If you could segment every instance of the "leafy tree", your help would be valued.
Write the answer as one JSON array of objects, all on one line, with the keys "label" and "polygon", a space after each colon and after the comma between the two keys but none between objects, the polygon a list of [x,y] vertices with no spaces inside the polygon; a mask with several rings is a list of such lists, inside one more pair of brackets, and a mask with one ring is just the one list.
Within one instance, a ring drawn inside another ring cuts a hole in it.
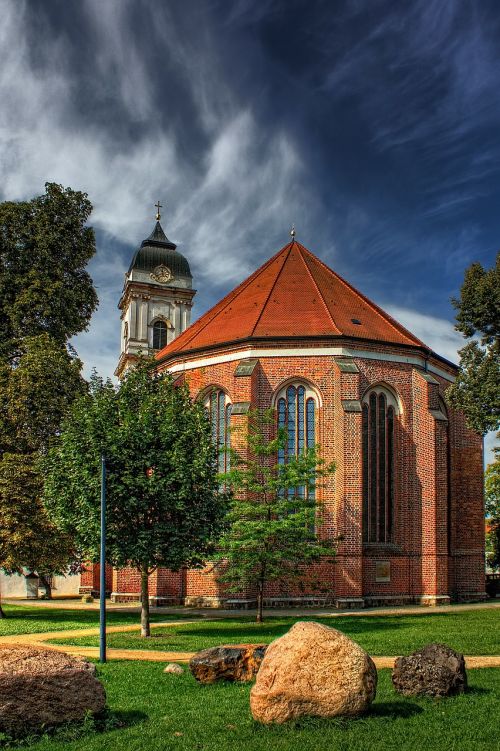
[{"label": "leafy tree", "polygon": [[487,538],[488,564],[494,569],[500,568],[500,448],[495,449],[495,461],[487,466],[485,474],[485,509],[489,527]]},{"label": "leafy tree", "polygon": [[141,573],[141,634],[149,637],[149,576],[158,566],[176,570],[186,565],[197,566],[202,564],[202,557],[211,550],[211,541],[219,532],[225,509],[224,494],[219,488],[216,473],[216,452],[211,439],[210,425],[202,405],[191,401],[186,385],[175,387],[169,374],[153,374],[150,361],[142,360],[117,387],[96,377],[91,380],[90,393],[77,401],[45,463],[45,503],[57,525],[74,536],[82,555],[97,561],[99,552],[100,464],[101,454],[105,455],[108,469],[107,486],[107,560],[116,567],[133,566]]},{"label": "leafy tree", "polygon": [[0,204],[0,359],[10,362],[17,357],[24,337],[47,333],[60,343],[87,328],[92,314],[97,306],[97,296],[90,277],[85,268],[95,252],[95,240],[92,228],[85,226],[93,207],[85,194],[53,183],[46,183],[45,194],[23,202],[5,202]]},{"label": "leafy tree", "polygon": [[58,342],[46,333],[26,338],[22,341],[22,351],[15,367],[0,362],[0,404],[3,408],[0,424],[0,445],[3,450],[28,453],[46,451],[50,438],[57,434],[62,421],[74,399],[86,391],[87,385],[81,375],[82,364],[79,359],[69,354],[64,344]]},{"label": "leafy tree", "polygon": [[49,520],[41,503],[42,481],[38,467],[38,459],[47,449],[50,439],[57,434],[61,423],[75,397],[86,392],[87,386],[80,374],[81,362],[67,352],[66,347],[45,333],[34,337],[27,337],[22,343],[23,351],[15,366],[0,362],[0,506],[0,564],[6,571],[22,573],[23,568],[37,572],[45,587],[47,596],[51,598],[50,576],[63,573],[73,561],[73,549],[65,534],[61,534]]},{"label": "leafy tree", "polygon": [[4,453],[0,462],[0,560],[4,569],[9,573],[22,573],[24,568],[37,573],[46,591],[47,596],[51,596],[50,577],[54,574],[64,574],[68,567],[68,563],[73,557],[72,542],[69,536],[59,532],[49,519],[41,502],[42,482],[36,467],[37,455]]},{"label": "leafy tree", "polygon": [[85,267],[95,251],[94,231],[86,225],[92,207],[84,193],[48,183],[44,195],[21,203],[7,202],[0,204],[0,470],[2,489],[0,495],[0,536],[4,542],[0,547],[0,565],[8,570],[20,570],[25,567],[35,570],[48,582],[47,575],[63,570],[62,559],[69,554],[68,542],[49,522],[40,505],[40,479],[37,468],[37,458],[45,452],[51,437],[57,434],[62,420],[74,398],[87,388],[80,374],[81,364],[67,344],[68,338],[86,328],[97,303],[97,296]]},{"label": "leafy tree", "polygon": [[469,427],[482,434],[490,430],[498,430],[500,423],[500,252],[496,260],[496,264],[491,270],[485,270],[480,263],[474,263],[466,271],[460,299],[452,302],[458,311],[456,328],[469,338],[479,336],[479,340],[470,341],[460,352],[460,369],[456,382],[447,389],[447,399],[453,407],[464,410]]},{"label": "leafy tree", "polygon": [[278,452],[285,449],[287,441],[286,431],[281,428],[275,431],[275,415],[273,410],[251,410],[248,415],[245,445],[249,448],[243,452],[231,451],[231,468],[221,479],[234,494],[228,518],[229,527],[220,540],[216,557],[219,580],[229,583],[233,590],[250,587],[257,589],[257,622],[263,621],[263,593],[267,582],[278,582],[286,586],[303,578],[307,566],[325,556],[332,558],[335,552],[335,542],[320,539],[315,528],[318,506],[313,490],[318,489],[318,479],[334,471],[333,464],[326,467],[319,457],[319,447],[307,449],[297,457],[290,457],[286,463],[278,462]]}]

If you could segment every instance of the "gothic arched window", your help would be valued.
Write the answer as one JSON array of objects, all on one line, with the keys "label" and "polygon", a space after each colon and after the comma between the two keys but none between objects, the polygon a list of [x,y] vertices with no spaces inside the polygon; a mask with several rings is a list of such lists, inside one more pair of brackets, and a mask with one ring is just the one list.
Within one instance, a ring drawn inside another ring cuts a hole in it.
[{"label": "gothic arched window", "polygon": [[363,400],[362,427],[363,541],[370,543],[387,543],[392,541],[394,509],[394,452],[395,418],[399,411],[397,401],[390,391],[380,386],[372,389],[366,394]]},{"label": "gothic arched window", "polygon": [[230,455],[228,450],[230,447],[230,421],[232,406],[227,396],[223,390],[219,389],[213,389],[205,399],[204,403],[207,410],[212,430],[212,437],[214,442],[218,449],[218,469],[220,473],[230,470]]},{"label": "gothic arched window", "polygon": [[161,349],[166,346],[167,342],[167,324],[162,320],[156,320],[153,325],[153,349]]},{"label": "gothic arched window", "polygon": [[[312,448],[315,444],[316,399],[312,390],[302,384],[288,384],[278,395],[276,402],[277,409],[278,427],[284,428],[287,434],[287,440],[285,446],[278,451],[278,464],[285,464],[288,458],[303,453],[306,448]],[[306,492],[305,486],[301,486],[293,490],[288,491],[290,495],[304,496]],[[314,498],[314,486],[310,485],[308,491],[308,497]]]}]

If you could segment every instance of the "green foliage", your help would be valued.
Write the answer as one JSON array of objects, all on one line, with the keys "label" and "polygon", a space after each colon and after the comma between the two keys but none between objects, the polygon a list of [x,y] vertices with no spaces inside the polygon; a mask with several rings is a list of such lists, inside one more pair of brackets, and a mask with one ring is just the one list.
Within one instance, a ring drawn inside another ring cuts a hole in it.
[{"label": "green foliage", "polygon": [[4,453],[0,462],[0,560],[4,569],[11,573],[21,571],[26,568],[42,577],[57,573],[64,573],[72,556],[72,543],[69,535],[60,533],[50,521],[41,502],[42,483],[40,475],[36,468],[37,455]]},{"label": "green foliage", "polygon": [[0,447],[4,450],[20,452],[43,452],[47,449],[49,441],[59,430],[61,423],[74,399],[86,391],[87,385],[80,373],[82,364],[79,359],[70,355],[64,345],[58,342],[46,333],[26,338],[22,341],[22,352],[15,367],[0,363],[0,403],[3,407],[0,423]]},{"label": "green foliage", "polygon": [[453,407],[464,411],[469,427],[483,434],[490,430],[497,430],[500,425],[500,252],[496,260],[496,266],[489,270],[485,270],[480,263],[474,263],[467,269],[459,300],[452,301],[458,311],[456,328],[469,338],[479,335],[479,341],[470,341],[459,353],[461,357],[459,374],[455,383],[447,389],[447,399]]},{"label": "green foliage", "polygon": [[91,316],[97,305],[97,296],[85,267],[96,251],[93,229],[85,226],[92,209],[87,194],[47,182],[45,194],[24,202],[7,202],[0,204],[0,359],[10,361],[17,356],[24,338],[46,333],[60,343],[65,343],[68,338],[87,328]]},{"label": "green foliage", "polygon": [[97,561],[99,547],[100,469],[101,454],[105,455],[108,469],[107,484],[107,560],[116,566],[132,565],[147,576],[159,566],[177,570],[184,565],[197,566],[211,549],[211,542],[218,532],[225,509],[224,494],[219,489],[216,474],[216,452],[211,439],[210,425],[202,405],[191,400],[186,386],[174,386],[170,375],[153,373],[151,362],[144,360],[128,373],[118,388],[96,377],[91,380],[90,393],[77,400],[60,436],[44,463],[46,504],[51,516],[61,529],[73,535],[82,554]]},{"label": "green foliage", "polygon": [[37,571],[42,576],[62,571],[72,550],[66,535],[61,535],[49,521],[40,501],[42,483],[37,468],[37,457],[46,451],[50,440],[58,432],[61,422],[74,398],[85,391],[86,385],[80,374],[81,362],[67,350],[67,339],[86,328],[97,303],[97,296],[85,267],[95,251],[94,230],[85,226],[92,208],[85,194],[47,182],[45,194],[23,203],[7,202],[0,204],[0,537],[0,565],[10,570],[20,570],[24,567]]},{"label": "green foliage", "polygon": [[486,536],[487,559],[488,563],[492,569],[500,569],[500,456],[500,448],[495,449],[495,461],[487,466],[485,474],[485,508],[489,529]]},{"label": "green foliage", "polygon": [[0,420],[0,565],[7,570],[21,572],[24,567],[38,573],[50,597],[49,575],[62,574],[73,561],[73,547],[67,534],[61,534],[50,521],[41,501],[42,481],[37,464],[39,456],[46,451],[50,440],[58,431],[62,420],[76,395],[86,392],[86,384],[80,374],[81,362],[68,353],[64,345],[44,333],[34,337],[27,337],[21,344],[23,350],[15,366],[0,361],[0,404],[2,408]]},{"label": "green foliage", "polygon": [[[307,449],[297,457],[290,457],[286,463],[278,463],[278,452],[285,448],[287,437],[283,429],[275,430],[275,410],[249,411],[245,445],[249,448],[244,452],[231,452],[231,470],[222,476],[222,480],[233,493],[232,505],[227,518],[228,528],[219,542],[217,555],[219,580],[229,584],[233,590],[257,587],[258,605],[258,620],[262,619],[262,597],[266,582],[277,582],[287,587],[291,582],[307,578],[306,567],[326,556],[333,557],[335,550],[335,542],[320,539],[315,530],[316,521],[320,521],[319,504],[313,491],[318,489],[318,479],[334,471],[333,464],[326,468],[319,456],[319,447]],[[297,488],[304,488],[304,493],[296,493]]]}]

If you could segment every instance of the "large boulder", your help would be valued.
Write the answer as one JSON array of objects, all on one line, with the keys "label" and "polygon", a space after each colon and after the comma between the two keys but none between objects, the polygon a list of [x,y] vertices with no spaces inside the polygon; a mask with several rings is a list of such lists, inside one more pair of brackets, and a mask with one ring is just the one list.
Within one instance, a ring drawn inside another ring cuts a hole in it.
[{"label": "large boulder", "polygon": [[408,696],[424,695],[442,697],[464,692],[467,686],[467,679],[464,656],[446,645],[437,643],[430,643],[421,649],[408,656],[397,657],[392,674],[392,681],[395,688],[398,692]]},{"label": "large boulder", "polygon": [[24,646],[0,648],[0,731],[12,737],[19,737],[70,721],[82,720],[88,712],[97,713],[104,709],[106,701],[105,689],[95,675],[96,670],[94,665],[86,661],[54,650]]},{"label": "large boulder", "polygon": [[224,645],[206,649],[199,652],[190,659],[189,666],[192,674],[200,683],[213,683],[220,680],[244,682],[253,680],[260,666],[267,646],[263,644],[242,644],[240,645]]},{"label": "large boulder", "polygon": [[372,659],[361,647],[338,630],[313,622],[297,622],[287,633],[270,644],[266,652],[250,695],[250,707],[254,719],[264,723],[280,723],[306,715],[325,717],[344,716],[356,716],[365,712],[375,697],[377,681],[377,671]]}]

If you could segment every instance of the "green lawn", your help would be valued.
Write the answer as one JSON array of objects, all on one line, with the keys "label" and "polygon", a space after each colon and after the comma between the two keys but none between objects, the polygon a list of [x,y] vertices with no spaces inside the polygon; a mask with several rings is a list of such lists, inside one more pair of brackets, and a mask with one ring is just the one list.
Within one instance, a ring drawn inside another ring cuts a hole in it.
[{"label": "green lawn", "polygon": [[[500,611],[486,609],[441,613],[425,613],[421,615],[393,616],[350,616],[330,618],[309,616],[309,618],[339,629],[363,646],[371,655],[394,655],[411,652],[431,641],[443,642],[466,654],[500,654]],[[269,642],[286,632],[296,620],[306,620],[306,618],[269,618],[262,625],[249,618],[204,621],[170,627],[156,627],[151,638],[143,639],[137,633],[109,634],[108,647],[184,651],[190,652],[223,643],[254,642]],[[69,643],[82,646],[98,646],[98,637],[83,637],[69,640],[57,639],[57,643]]]},{"label": "green lawn", "polygon": [[[14,635],[30,633],[38,633],[50,631],[97,627],[99,623],[99,610],[81,610],[44,608],[37,606],[31,606],[6,604],[1,606],[7,617],[0,620],[0,636]],[[139,624],[140,618],[139,613],[122,613],[114,611],[108,611],[108,625]],[[186,618],[181,609],[178,614],[168,616],[168,620],[173,619]],[[166,616],[152,613],[152,620],[167,620]]]},{"label": "green lawn", "polygon": [[500,671],[494,669],[469,671],[470,690],[464,695],[444,700],[403,698],[393,691],[388,670],[379,671],[379,685],[376,699],[368,715],[356,720],[321,720],[311,718],[281,726],[261,726],[252,720],[249,710],[249,685],[219,684],[201,687],[187,672],[183,676],[165,675],[161,664],[140,662],[112,662],[97,669],[106,686],[109,705],[116,723],[124,723],[124,727],[95,734],[90,728],[42,738],[30,746],[35,751],[162,751],[170,750],[189,751],[359,751],[493,751],[498,748],[498,697],[500,690]]}]

